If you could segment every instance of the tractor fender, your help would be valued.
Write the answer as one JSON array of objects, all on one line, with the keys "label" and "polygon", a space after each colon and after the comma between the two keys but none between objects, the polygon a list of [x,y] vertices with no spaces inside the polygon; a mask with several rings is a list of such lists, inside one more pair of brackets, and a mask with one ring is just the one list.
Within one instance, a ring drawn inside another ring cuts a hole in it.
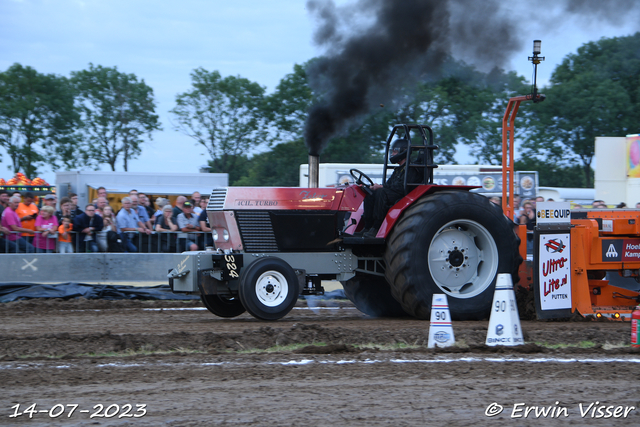
[{"label": "tractor fender", "polygon": [[430,185],[420,185],[410,192],[393,206],[389,210],[376,236],[378,238],[387,238],[396,223],[404,211],[413,205],[418,200],[425,196],[442,191],[469,191],[478,188],[477,186],[445,186],[432,184]]}]

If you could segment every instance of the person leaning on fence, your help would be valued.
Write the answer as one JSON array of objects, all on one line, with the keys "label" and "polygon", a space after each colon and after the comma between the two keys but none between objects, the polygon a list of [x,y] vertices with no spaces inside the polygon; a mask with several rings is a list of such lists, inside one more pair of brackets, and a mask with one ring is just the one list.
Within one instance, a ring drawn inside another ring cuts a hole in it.
[{"label": "person leaning on fence", "polygon": [[[38,207],[34,204],[34,195],[30,192],[25,192],[22,196],[23,202],[19,203],[18,207],[15,211],[20,218],[23,229],[24,228],[35,232],[35,221],[39,211]],[[34,233],[22,233],[22,237],[26,239],[30,243],[32,244]]]},{"label": "person leaning on fence", "polygon": [[209,200],[209,198],[207,197],[201,197],[199,203],[201,210],[201,211],[199,214],[199,215],[206,210]]},{"label": "person leaning on fence", "polygon": [[183,213],[183,209],[182,208],[185,202],[187,202],[187,198],[184,196],[178,196],[176,199],[175,206],[173,209],[173,213],[172,215],[174,219],[174,222],[177,222],[177,218],[179,214]]},{"label": "person leaning on fence", "polygon": [[214,246],[213,238],[211,233],[211,229],[206,209],[208,202],[208,198],[202,198],[200,203],[202,210],[200,214],[198,219],[200,224],[201,229],[204,233],[204,244],[205,248]]},{"label": "person leaning on fence", "polygon": [[140,205],[139,198],[137,195],[132,195],[128,197],[131,199],[132,209],[136,212],[140,221],[145,229],[149,231],[154,230],[150,222],[150,219],[145,208]]},{"label": "person leaning on fence", "polygon": [[1,225],[0,226],[0,253],[17,253],[18,251],[17,246],[14,242],[7,239],[10,234],[10,230]]},{"label": "person leaning on fence", "polygon": [[77,231],[78,240],[77,244],[78,252],[81,253],[86,251],[95,253],[99,252],[96,234],[100,232],[103,228],[103,218],[95,214],[96,209],[93,204],[88,204],[85,208],[84,212],[76,217],[74,221],[74,227]]},{"label": "person leaning on fence", "polygon": [[[172,206],[168,204],[163,207],[161,216],[156,217],[155,229],[156,233],[165,233],[174,232],[178,231],[178,226],[173,222],[172,213]],[[171,234],[167,234],[166,236],[160,236],[160,244],[162,252],[170,252],[171,244]]]},{"label": "person leaning on fence", "polygon": [[61,223],[58,228],[58,253],[74,253],[73,247],[71,242],[72,238],[72,234],[73,226],[70,216],[63,216],[61,219]]},{"label": "person leaning on fence", "polygon": [[109,238],[111,234],[113,240],[113,235],[117,235],[116,220],[111,207],[108,205],[101,210],[103,211],[97,210],[95,215],[100,215],[103,220],[103,229],[98,233],[96,233],[98,246],[101,252],[109,252]]},{"label": "person leaning on fence", "polygon": [[182,208],[183,212],[177,216],[177,224],[181,233],[178,234],[178,251],[180,252],[184,250],[192,251],[196,251],[199,247],[197,243],[198,241],[198,235],[192,232],[201,230],[197,216],[192,211],[193,207],[190,202],[185,202]]},{"label": "person leaning on fence", "polygon": [[146,194],[142,193],[138,193],[139,202],[140,206],[141,206],[145,209],[150,220],[151,225],[153,225],[155,221],[154,213],[155,211],[152,205],[152,201],[148,198]]},{"label": "person leaning on fence", "polygon": [[39,214],[35,221],[36,232],[33,245],[38,253],[54,253],[56,249],[57,231],[59,225],[57,219],[54,214],[55,212],[54,208],[50,206],[43,206],[40,210]]},{"label": "person leaning on fence", "polygon": [[118,213],[116,217],[117,228],[124,246],[125,252],[137,252],[138,250],[136,246],[130,240],[131,235],[136,232],[151,234],[150,231],[146,229],[140,220],[136,212],[132,208],[132,203],[130,197],[126,197],[122,199],[122,208]]},{"label": "person leaning on fence", "polygon": [[24,238],[18,233],[25,233],[32,234],[35,232],[29,229],[23,228],[20,218],[15,211],[19,206],[21,198],[18,196],[12,196],[9,200],[9,205],[3,212],[1,222],[0,220],[0,225],[11,232],[4,238],[7,240],[14,243],[16,252],[23,253],[31,253],[35,252],[35,248]]},{"label": "person leaning on fence", "polygon": [[155,200],[155,204],[157,208],[157,209],[153,215],[156,219],[155,219],[157,222],[158,217],[162,215],[163,215],[163,210],[164,206],[169,205],[170,207],[169,200],[161,197],[159,197]]}]

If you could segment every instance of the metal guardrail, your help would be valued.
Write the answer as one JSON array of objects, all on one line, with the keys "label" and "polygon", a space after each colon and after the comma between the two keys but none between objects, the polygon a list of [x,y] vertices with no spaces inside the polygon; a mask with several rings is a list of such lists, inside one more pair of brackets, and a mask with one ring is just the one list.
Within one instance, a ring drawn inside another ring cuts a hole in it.
[{"label": "metal guardrail", "polygon": [[95,253],[81,254],[0,254],[0,282],[57,283],[71,282],[104,284],[111,283],[124,283],[132,285],[159,285],[168,283],[167,276],[168,270],[176,266],[185,256],[181,254],[155,253]]},{"label": "metal guardrail", "polygon": [[[186,234],[182,232],[153,232],[149,234],[137,232],[125,232],[127,237],[136,248],[135,253],[179,253],[189,249],[185,247],[185,239],[178,238],[178,234]],[[117,243],[110,245],[108,240],[103,240],[101,236],[92,236],[98,244],[101,253],[135,252],[129,250],[125,247],[117,247]],[[213,245],[213,240],[210,232],[195,231],[187,233],[190,235],[196,235],[196,243],[201,250]],[[27,253],[25,251],[13,246],[5,235],[0,235],[0,254],[4,254]],[[76,232],[69,232],[72,236],[72,244],[74,249],[74,253],[79,253],[79,249],[84,246],[82,253],[91,253],[90,245],[83,245],[80,240],[85,238],[84,234]],[[56,246],[55,253],[59,252],[59,242],[56,237]],[[19,232],[11,232],[11,234],[23,234]],[[38,252],[34,248],[34,253]],[[37,235],[41,232],[35,232]]]},{"label": "metal guardrail", "polygon": [[[126,232],[132,237],[131,240],[136,248],[136,253],[180,253],[189,249],[184,247],[184,242],[179,241],[177,236],[185,233],[179,232],[153,232],[148,235],[144,233],[134,232]],[[213,246],[213,240],[210,232],[194,232],[187,233],[198,235],[197,242],[199,250],[205,250],[207,246]],[[18,248],[10,248],[10,243],[0,235],[0,254],[19,253],[25,253],[25,251],[15,250]],[[74,253],[79,253],[77,249],[80,247],[80,239],[84,236],[80,233],[72,232],[74,236],[73,241]],[[98,241],[100,248],[100,253],[113,253],[124,252],[124,250],[108,250],[108,244],[105,251]],[[533,254],[533,244],[532,240],[527,243],[527,254]],[[533,231],[527,231],[528,237],[533,235]],[[58,242],[56,242],[56,254],[58,251]],[[17,231],[13,234],[20,234]]]}]

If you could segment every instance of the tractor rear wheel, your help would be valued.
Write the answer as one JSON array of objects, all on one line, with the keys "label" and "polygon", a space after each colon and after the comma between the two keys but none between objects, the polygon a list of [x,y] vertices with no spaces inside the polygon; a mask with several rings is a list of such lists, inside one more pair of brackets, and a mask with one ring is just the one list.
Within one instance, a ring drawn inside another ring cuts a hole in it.
[{"label": "tractor rear wheel", "polygon": [[443,191],[422,198],[404,212],[387,239],[387,246],[384,257],[387,266],[386,277],[391,286],[391,292],[406,312],[418,318],[429,319],[433,294],[446,293],[452,318],[456,320],[478,320],[488,317],[498,273],[511,273],[515,285],[518,267],[522,260],[519,254],[519,240],[514,231],[513,224],[502,212],[501,208],[482,195],[461,191]]},{"label": "tractor rear wheel", "polygon": [[351,279],[342,283],[345,295],[356,307],[360,311],[372,317],[403,317],[407,315],[400,304],[392,297],[389,285],[384,277],[371,275],[357,275]]},{"label": "tractor rear wheel", "polygon": [[238,297],[233,298],[221,297],[217,295],[202,295],[201,293],[200,297],[203,303],[208,310],[215,315],[220,317],[229,318],[236,317],[242,314],[246,311]]}]

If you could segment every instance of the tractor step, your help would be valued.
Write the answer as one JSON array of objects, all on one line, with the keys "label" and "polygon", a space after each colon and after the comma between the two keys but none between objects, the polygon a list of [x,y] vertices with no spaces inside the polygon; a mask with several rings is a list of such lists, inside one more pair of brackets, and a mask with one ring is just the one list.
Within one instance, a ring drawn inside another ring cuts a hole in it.
[{"label": "tractor step", "polygon": [[343,244],[348,245],[385,245],[385,238],[377,238],[355,237],[348,237],[346,236],[342,238]]}]

